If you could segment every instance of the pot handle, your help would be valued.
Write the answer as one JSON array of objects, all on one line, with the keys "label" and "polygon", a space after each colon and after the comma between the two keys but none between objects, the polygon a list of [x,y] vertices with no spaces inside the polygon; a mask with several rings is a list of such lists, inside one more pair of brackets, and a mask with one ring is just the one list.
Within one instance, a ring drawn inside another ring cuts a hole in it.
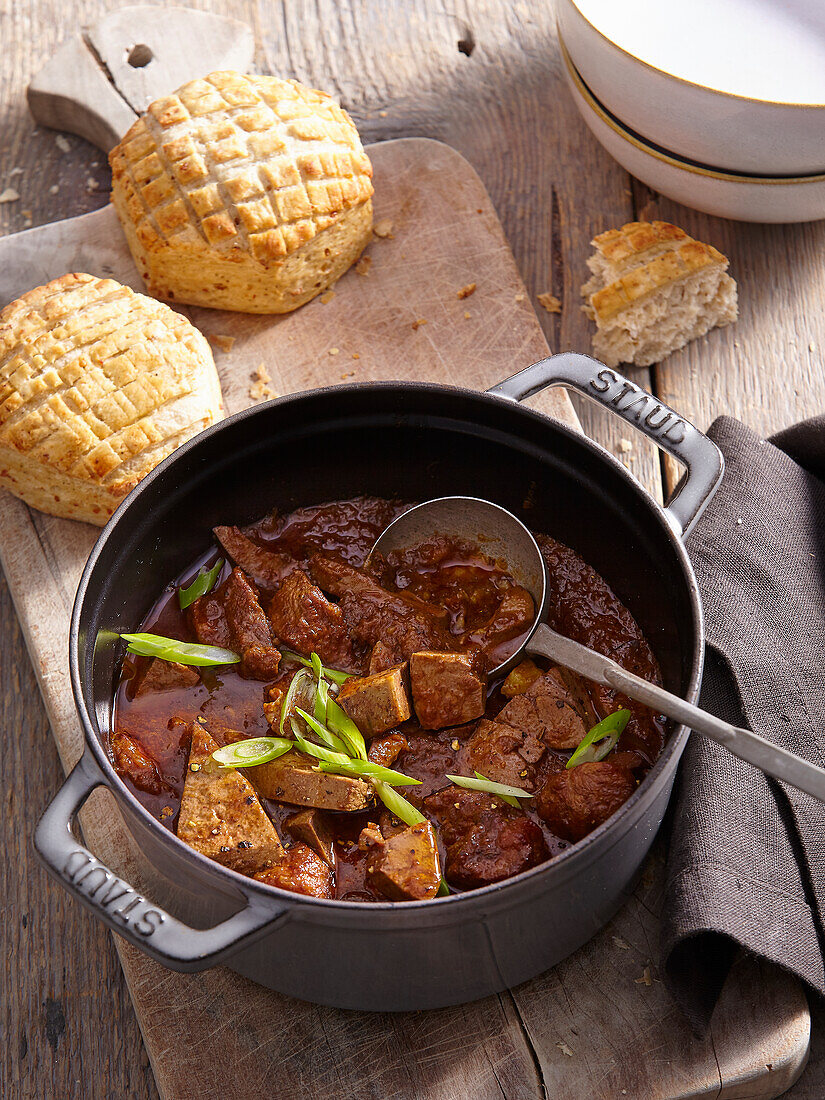
[{"label": "pot handle", "polygon": [[88,747],[41,817],[34,834],[34,848],[49,872],[109,927],[141,950],[169,968],[190,972],[201,970],[218,963],[244,943],[263,934],[267,927],[288,911],[285,906],[274,912],[272,904],[263,905],[248,896],[244,908],[223,922],[204,930],[193,929],[143,897],[131,886],[116,875],[73,837],[72,826],[79,810],[96,787],[107,785]]},{"label": "pot handle", "polygon": [[724,459],[718,447],[694,426],[665,404],[617,372],[581,353],[567,352],[549,357],[530,366],[489,389],[488,393],[519,402],[550,386],[561,385],[573,388],[620,416],[686,467],[686,472],[677,485],[664,511],[680,538],[685,538],[717,490],[724,472]]}]

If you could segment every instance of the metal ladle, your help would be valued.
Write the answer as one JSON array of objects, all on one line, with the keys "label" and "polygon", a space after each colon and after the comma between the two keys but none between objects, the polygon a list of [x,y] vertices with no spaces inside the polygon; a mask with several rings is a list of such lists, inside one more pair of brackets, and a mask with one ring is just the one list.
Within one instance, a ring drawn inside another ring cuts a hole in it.
[{"label": "metal ladle", "polygon": [[456,496],[429,500],[402,514],[384,530],[372,548],[369,557],[412,548],[438,535],[474,543],[492,560],[504,560],[512,579],[531,594],[536,610],[533,627],[520,647],[504,662],[491,671],[491,675],[505,674],[526,654],[546,657],[588,679],[612,688],[724,746],[727,750],[765,773],[825,802],[825,770],[748,730],[734,726],[626,670],[611,659],[553,631],[542,620],[546,598],[546,566],[534,537],[518,518],[500,506],[476,497]]}]

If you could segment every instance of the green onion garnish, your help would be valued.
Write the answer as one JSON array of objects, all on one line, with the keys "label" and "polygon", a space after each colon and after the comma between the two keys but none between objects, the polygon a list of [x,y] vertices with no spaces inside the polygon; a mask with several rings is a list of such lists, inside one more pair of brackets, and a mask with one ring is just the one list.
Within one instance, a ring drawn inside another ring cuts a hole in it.
[{"label": "green onion garnish", "polygon": [[323,678],[318,680],[316,691],[314,706],[314,714],[316,721],[324,725],[327,725],[327,719],[329,692],[329,685]]},{"label": "green onion garnish", "polygon": [[[319,738],[323,745],[348,759],[349,755],[346,744],[325,726],[313,718],[303,709],[296,707],[296,712],[304,721],[312,732]],[[294,720],[291,727],[295,729]]]},{"label": "green onion garnish", "polygon": [[[304,665],[307,668],[313,668],[312,660],[304,657],[295,651],[284,647],[280,647],[280,651],[284,659]],[[324,671],[324,676],[339,686],[349,679],[351,675],[341,671],[325,668]]]},{"label": "green onion garnish", "polygon": [[212,758],[223,767],[227,768],[248,767],[255,766],[265,763],[285,754],[294,747],[292,741],[284,738],[274,737],[261,737],[240,741],[220,748],[212,754]]},{"label": "green onion garnish", "polygon": [[303,752],[314,757],[320,761],[340,765],[345,765],[349,763],[349,758],[342,753],[333,751],[323,746],[314,744],[303,737],[294,719],[292,725],[296,746]]},{"label": "green onion garnish", "polygon": [[315,675],[316,681],[320,682],[324,675],[324,667],[317,653],[313,651],[310,655],[310,662],[313,673]]},{"label": "green onion garnish", "polygon": [[331,774],[342,774],[357,778],[366,777],[382,781],[392,786],[420,785],[421,781],[378,764],[368,761],[347,759],[345,762],[339,763],[320,764],[319,770]]},{"label": "green onion garnish", "polygon": [[450,889],[444,877],[442,875],[440,882],[437,892],[436,896],[449,896],[451,893]]},{"label": "green onion garnish", "polygon": [[282,701],[279,724],[280,735],[285,735],[284,725],[287,718],[295,707],[297,697],[305,685],[312,683],[311,677],[306,669],[300,669],[293,677]]},{"label": "green onion garnish", "polygon": [[351,756],[363,760],[367,760],[367,752],[364,738],[357,726],[342,709],[337,701],[330,696],[327,701],[327,722],[329,726],[344,742]]},{"label": "green onion garnish", "polygon": [[457,786],[472,790],[482,791],[499,797],[510,805],[519,807],[518,798],[533,798],[532,794],[518,787],[503,784],[487,779],[476,771],[476,778],[448,774],[446,777]]},{"label": "green onion garnish", "polygon": [[377,779],[374,783],[374,788],[377,795],[391,813],[406,825],[411,826],[427,821],[424,815],[399,794],[389,784]]},{"label": "green onion garnish", "polygon": [[167,661],[196,666],[210,666],[234,664],[241,661],[241,657],[232,651],[218,647],[184,642],[179,640],[150,633],[129,633],[119,635],[128,643],[127,652],[138,655],[156,657]]},{"label": "green onion garnish", "polygon": [[605,758],[615,747],[631,716],[630,709],[621,709],[609,715],[590,730],[582,740],[570,757],[565,766],[568,769],[587,762],[596,762]]},{"label": "green onion garnish", "polygon": [[201,570],[189,586],[185,588],[179,588],[178,593],[180,609],[184,610],[200,597],[210,592],[215,584],[224,564],[224,559],[220,558],[209,571]]}]

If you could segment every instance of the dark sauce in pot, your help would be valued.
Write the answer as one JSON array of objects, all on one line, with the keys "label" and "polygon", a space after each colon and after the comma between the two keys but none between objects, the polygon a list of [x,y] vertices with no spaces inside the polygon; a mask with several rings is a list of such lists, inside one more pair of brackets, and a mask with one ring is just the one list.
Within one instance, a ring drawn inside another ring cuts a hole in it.
[{"label": "dark sauce in pot", "polygon": [[[239,665],[199,669],[199,682],[162,691],[137,691],[150,659],[126,655],[116,691],[113,730],[108,749],[121,776],[140,802],[169,829],[175,832],[186,770],[191,722],[199,718],[220,744],[226,729],[247,737],[272,735],[263,707],[271,683],[245,676]],[[411,552],[371,565],[369,576],[389,592],[404,593],[438,609],[439,621],[455,651],[478,650],[492,669],[522,644],[527,608],[502,563],[490,562],[476,547],[438,537]],[[534,847],[533,863],[553,857],[571,842],[555,833],[541,813],[538,796],[490,823],[502,808],[492,796],[460,792],[452,803],[446,773],[469,774],[465,749],[477,726],[475,721],[453,729],[422,730],[413,717],[400,727],[408,744],[391,766],[421,781],[421,786],[399,789],[433,823],[443,862],[447,848],[444,837],[457,829],[451,813],[480,824],[459,853],[467,867],[488,866],[495,837],[521,852],[529,829]],[[548,567],[547,619],[553,628],[617,659],[623,666],[654,682],[661,682],[657,661],[635,621],[602,578],[574,552],[546,535],[536,536]],[[365,497],[298,509],[287,516],[270,515],[242,532],[253,546],[278,557],[282,577],[297,568],[311,574],[315,554],[361,571],[369,550],[382,530],[409,505],[394,501]],[[380,804],[365,813],[325,813],[334,835],[335,870],[332,896],[343,899],[387,901],[366,875],[366,852],[358,847],[359,836],[368,822],[390,817]],[[616,750],[637,784],[660,754],[665,729],[659,716],[607,689],[587,685],[592,711],[598,719],[624,706],[633,713]],[[226,554],[215,546],[164,591],[137,629],[187,641],[197,641],[189,616],[179,608],[178,589]],[[530,768],[537,793],[554,774],[562,774],[570,752],[549,747]],[[293,842],[285,823],[297,806],[261,799],[286,847]],[[488,684],[485,719],[494,721],[508,702],[500,678]],[[280,582],[260,572],[256,578],[261,607],[266,609]],[[456,881],[449,881],[452,891],[480,884],[455,856]],[[356,643],[353,650],[360,674],[368,672],[369,651]],[[223,566],[218,585],[230,575],[232,562]]]}]

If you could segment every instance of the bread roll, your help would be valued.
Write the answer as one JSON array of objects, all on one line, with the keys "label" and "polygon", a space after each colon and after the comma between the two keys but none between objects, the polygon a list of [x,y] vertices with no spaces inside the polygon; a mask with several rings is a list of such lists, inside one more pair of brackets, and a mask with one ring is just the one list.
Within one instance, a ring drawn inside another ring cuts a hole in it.
[{"label": "bread roll", "polygon": [[594,355],[612,368],[623,362],[650,366],[715,327],[732,323],[738,315],[736,282],[726,273],[728,259],[713,247],[694,240],[674,224],[659,222],[634,222],[598,235],[592,242],[596,250],[587,263],[594,275],[582,286],[586,312],[598,325],[592,341]]},{"label": "bread roll", "polygon": [[306,303],[340,277],[359,256],[370,239],[372,223],[372,169],[351,119],[327,94],[270,76],[244,76],[234,72],[217,72],[182,86],[174,95],[155,101],[111,152],[112,200],[149,293],[166,300],[251,313],[284,313]]},{"label": "bread roll", "polygon": [[205,338],[184,318],[167,307],[116,282],[86,274],[67,274],[22,296],[0,312],[0,484],[32,506],[49,514],[103,525],[127,493],[164,458],[187,439],[224,416],[220,387],[211,352]]}]

